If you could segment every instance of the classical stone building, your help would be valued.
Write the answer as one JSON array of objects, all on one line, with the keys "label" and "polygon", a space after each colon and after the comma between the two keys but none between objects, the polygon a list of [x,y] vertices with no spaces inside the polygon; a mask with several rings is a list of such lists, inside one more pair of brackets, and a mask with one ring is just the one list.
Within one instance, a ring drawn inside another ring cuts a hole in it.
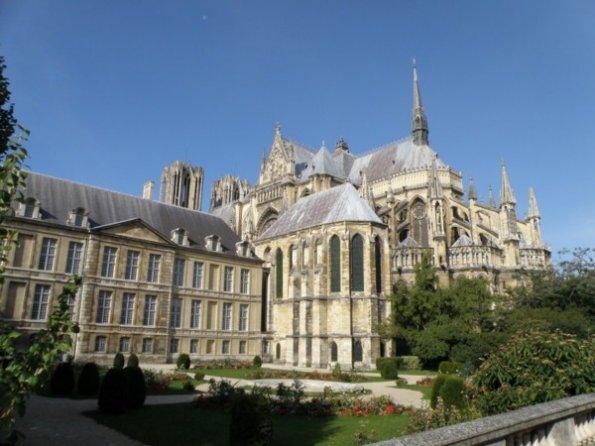
[{"label": "classical stone building", "polygon": [[10,254],[0,294],[0,311],[3,319],[15,323],[26,333],[44,327],[55,298],[72,273],[83,276],[83,284],[72,306],[72,318],[79,323],[81,330],[74,340],[74,353],[78,359],[93,359],[100,362],[110,361],[116,351],[137,353],[143,362],[163,362],[174,359],[182,351],[197,359],[235,357],[249,359],[261,352],[261,286],[262,262],[254,256],[250,246],[238,238],[221,219],[205,213],[75,183],[30,172],[27,177],[26,202],[18,208],[11,225],[17,232],[18,245]]}]

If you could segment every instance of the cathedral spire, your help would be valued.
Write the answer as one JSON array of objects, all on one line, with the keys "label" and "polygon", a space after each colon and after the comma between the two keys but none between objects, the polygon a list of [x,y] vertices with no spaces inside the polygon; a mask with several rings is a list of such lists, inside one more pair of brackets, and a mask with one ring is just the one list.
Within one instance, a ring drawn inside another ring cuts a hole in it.
[{"label": "cathedral spire", "polygon": [[468,196],[469,200],[477,200],[477,196],[476,189],[474,184],[473,177],[470,177],[469,180],[469,187]]},{"label": "cathedral spire", "polygon": [[489,187],[488,194],[488,205],[493,208],[495,208],[495,201],[492,186],[491,188],[491,184]]},{"label": "cathedral spire", "polygon": [[529,188],[528,205],[528,212],[527,217],[530,218],[541,218],[540,211],[539,209],[537,200],[534,189],[531,187]]},{"label": "cathedral spire", "polygon": [[509,204],[513,205],[516,204],[516,201],[508,176],[504,162],[502,160],[501,173],[501,182],[500,201],[500,205]]},{"label": "cathedral spire", "polygon": [[428,134],[429,132],[427,119],[423,107],[420,91],[415,58],[413,61],[413,105],[412,128],[412,134],[413,140],[416,145],[428,145]]},{"label": "cathedral spire", "polygon": [[437,155],[435,155],[432,161],[432,164],[428,182],[428,193],[430,199],[438,199],[443,198],[443,191],[442,186],[439,179],[437,165]]}]

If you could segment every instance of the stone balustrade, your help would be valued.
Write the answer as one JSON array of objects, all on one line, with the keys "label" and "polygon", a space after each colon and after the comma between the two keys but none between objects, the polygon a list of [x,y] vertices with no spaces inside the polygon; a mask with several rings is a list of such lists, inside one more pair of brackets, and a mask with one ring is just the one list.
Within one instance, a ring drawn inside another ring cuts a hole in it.
[{"label": "stone balustrade", "polygon": [[449,264],[451,268],[464,267],[480,267],[484,266],[488,267],[499,266],[501,263],[501,251],[497,248],[491,246],[477,245],[470,245],[472,246],[452,247],[449,252]]},{"label": "stone balustrade", "polygon": [[428,253],[431,257],[433,254],[433,248],[406,247],[400,247],[392,250],[392,270],[414,268],[417,263],[421,262],[422,257],[424,253]]},{"label": "stone balustrade", "polygon": [[520,263],[523,268],[532,269],[540,269],[544,268],[548,265],[548,261],[545,249],[535,248],[520,248]]},{"label": "stone balustrade", "polygon": [[378,446],[470,446],[474,445],[487,446],[583,446],[595,444],[595,392],[534,405],[505,413],[455,425],[381,442],[374,444]]}]

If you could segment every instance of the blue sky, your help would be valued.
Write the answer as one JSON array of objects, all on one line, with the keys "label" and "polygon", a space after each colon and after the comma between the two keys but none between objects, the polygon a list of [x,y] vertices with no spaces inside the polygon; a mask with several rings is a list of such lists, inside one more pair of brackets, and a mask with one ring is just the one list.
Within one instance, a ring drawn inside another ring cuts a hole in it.
[{"label": "blue sky", "polygon": [[[5,56],[18,121],[31,130],[29,166],[32,170],[140,196],[144,180],[159,180],[161,169],[176,158],[205,167],[207,184],[228,172],[255,182],[262,150],[270,146],[276,121],[281,123],[284,135],[317,149],[323,140],[331,148],[342,135],[356,154],[409,135],[411,110],[411,58],[417,59],[423,99],[430,126],[430,143],[446,163],[474,179],[481,199],[486,199],[489,184],[498,192],[501,159],[505,160],[518,203],[518,216],[525,215],[528,186],[535,187],[543,216],[542,233],[554,252],[564,248],[595,246],[595,2],[591,0],[379,1],[282,1],[0,0],[0,54]],[[209,187],[203,197],[203,209],[208,206]]]}]

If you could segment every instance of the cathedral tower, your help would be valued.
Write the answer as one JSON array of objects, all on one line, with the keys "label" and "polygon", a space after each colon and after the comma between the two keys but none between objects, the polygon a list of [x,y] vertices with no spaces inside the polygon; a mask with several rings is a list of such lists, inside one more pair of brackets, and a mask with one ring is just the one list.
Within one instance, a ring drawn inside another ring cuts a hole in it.
[{"label": "cathedral tower", "polygon": [[413,142],[417,145],[428,145],[428,137],[429,131],[427,118],[424,111],[421,97],[418,79],[415,58],[413,61],[413,106],[412,129]]},{"label": "cathedral tower", "polygon": [[161,177],[160,201],[165,203],[195,210],[201,210],[203,182],[204,182],[204,172],[202,167],[189,165],[180,161],[176,161],[164,168]]}]

